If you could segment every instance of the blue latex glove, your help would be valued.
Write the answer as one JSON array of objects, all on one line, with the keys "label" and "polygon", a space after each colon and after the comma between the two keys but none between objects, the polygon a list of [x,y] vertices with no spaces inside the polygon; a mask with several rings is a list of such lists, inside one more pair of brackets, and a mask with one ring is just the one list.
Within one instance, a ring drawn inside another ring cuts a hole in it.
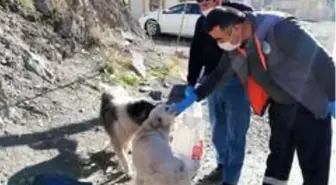
[{"label": "blue latex glove", "polygon": [[335,118],[335,101],[331,102],[329,102],[328,105],[328,113],[331,113],[329,114]]},{"label": "blue latex glove", "polygon": [[185,90],[184,93],[187,98],[188,96],[194,94],[194,87],[190,85],[188,85]]},{"label": "blue latex glove", "polygon": [[175,113],[180,113],[184,111],[184,110],[190,106],[197,100],[197,96],[194,91],[194,87],[188,85],[185,90],[184,92],[185,96],[185,98],[181,101],[177,103],[172,105],[170,109],[170,112]]}]

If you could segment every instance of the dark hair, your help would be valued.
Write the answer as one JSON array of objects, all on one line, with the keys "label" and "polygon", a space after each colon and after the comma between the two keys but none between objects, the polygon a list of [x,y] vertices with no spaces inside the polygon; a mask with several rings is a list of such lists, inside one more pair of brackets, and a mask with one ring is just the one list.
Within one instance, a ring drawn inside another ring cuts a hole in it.
[{"label": "dark hair", "polygon": [[246,20],[246,16],[243,12],[233,8],[229,7],[217,7],[213,10],[206,16],[204,24],[204,28],[206,32],[210,32],[214,27],[219,26],[220,26],[221,29],[224,29],[230,26],[231,26],[242,23]]}]

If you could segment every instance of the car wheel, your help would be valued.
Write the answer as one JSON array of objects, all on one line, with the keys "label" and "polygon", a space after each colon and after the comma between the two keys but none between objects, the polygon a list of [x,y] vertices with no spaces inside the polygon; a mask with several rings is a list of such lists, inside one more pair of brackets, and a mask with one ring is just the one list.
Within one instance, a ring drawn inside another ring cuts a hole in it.
[{"label": "car wheel", "polygon": [[150,36],[156,36],[160,34],[160,27],[157,21],[153,20],[149,20],[145,23],[145,27],[146,33]]}]

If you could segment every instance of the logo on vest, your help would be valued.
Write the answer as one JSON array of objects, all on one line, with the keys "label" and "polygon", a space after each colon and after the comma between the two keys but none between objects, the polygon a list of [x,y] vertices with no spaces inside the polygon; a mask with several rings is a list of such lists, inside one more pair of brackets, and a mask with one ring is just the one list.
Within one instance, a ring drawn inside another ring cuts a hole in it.
[{"label": "logo on vest", "polygon": [[269,43],[265,41],[262,43],[262,49],[263,53],[267,55],[271,53],[272,49]]}]

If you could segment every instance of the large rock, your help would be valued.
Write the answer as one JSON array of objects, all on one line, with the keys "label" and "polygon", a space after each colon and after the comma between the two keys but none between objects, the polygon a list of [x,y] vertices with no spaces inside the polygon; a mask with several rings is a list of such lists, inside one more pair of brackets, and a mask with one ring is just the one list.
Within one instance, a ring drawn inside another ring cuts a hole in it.
[{"label": "large rock", "polygon": [[26,56],[22,58],[24,58],[25,68],[33,72],[42,78],[50,83],[53,83],[55,79],[55,77],[53,73],[47,68],[45,60],[44,60],[39,56],[32,54],[30,55],[32,56]]},{"label": "large rock", "polygon": [[142,76],[143,77],[147,76],[146,75],[146,68],[144,64],[144,58],[142,54],[136,51],[132,50],[131,49],[132,59],[133,57],[132,62],[133,66],[138,74]]},{"label": "large rock", "polygon": [[46,14],[51,13],[53,9],[51,0],[35,0],[35,8],[42,13]]}]

